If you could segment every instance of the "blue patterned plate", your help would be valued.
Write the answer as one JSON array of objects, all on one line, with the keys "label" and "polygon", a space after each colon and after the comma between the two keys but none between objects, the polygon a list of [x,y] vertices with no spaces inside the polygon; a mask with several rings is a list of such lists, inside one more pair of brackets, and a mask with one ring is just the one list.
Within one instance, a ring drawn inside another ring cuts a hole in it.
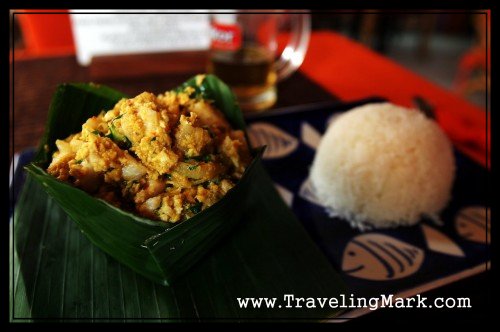
[{"label": "blue patterned plate", "polygon": [[[268,145],[264,158],[264,163],[283,198],[298,217],[305,228],[330,261],[336,270],[341,272],[353,295],[366,297],[384,294],[398,294],[407,297],[451,282],[484,271],[490,259],[489,211],[486,207],[486,192],[487,170],[459,152],[455,151],[457,170],[451,201],[441,215],[442,225],[424,219],[418,226],[363,232],[353,229],[343,220],[329,217],[311,190],[308,175],[315,153],[316,148],[329,122],[342,112],[364,103],[345,104],[334,107],[319,107],[306,111],[286,113],[249,119],[249,138],[256,145]],[[363,312],[359,311],[346,316],[354,316]]]}]

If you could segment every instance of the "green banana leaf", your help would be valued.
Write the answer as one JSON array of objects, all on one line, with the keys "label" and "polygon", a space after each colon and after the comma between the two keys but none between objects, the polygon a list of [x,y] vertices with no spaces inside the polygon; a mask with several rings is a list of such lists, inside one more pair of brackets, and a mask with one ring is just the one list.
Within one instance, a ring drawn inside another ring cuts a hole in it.
[{"label": "green banana leaf", "polygon": [[[68,84],[59,87],[51,105],[47,129],[34,162],[27,167],[29,175],[14,213],[11,312],[13,321],[32,319],[146,319],[165,320],[280,318],[320,319],[334,316],[340,310],[328,307],[303,310],[286,308],[272,309],[245,309],[238,305],[237,298],[252,297],[276,297],[280,301],[285,294],[309,297],[334,297],[346,291],[343,282],[300,225],[274,188],[259,159],[261,151],[256,151],[254,160],[242,179],[221,201],[190,219],[170,228],[161,223],[144,219],[118,209],[46,174],[44,170],[55,147],[53,141],[80,130],[81,123],[90,116],[113,106],[123,95],[107,87],[81,84]],[[236,128],[244,128],[244,121],[230,90],[214,76],[208,75],[196,93],[213,100]],[[184,84],[195,84],[192,79]]]}]

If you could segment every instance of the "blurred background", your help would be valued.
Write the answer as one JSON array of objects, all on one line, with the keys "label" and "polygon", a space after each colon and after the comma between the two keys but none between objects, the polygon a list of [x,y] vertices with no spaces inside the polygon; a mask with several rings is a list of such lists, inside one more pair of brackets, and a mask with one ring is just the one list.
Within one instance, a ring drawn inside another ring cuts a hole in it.
[{"label": "blurred background", "polygon": [[320,14],[313,14],[313,29],[329,29],[337,31],[368,46],[439,85],[462,95],[479,106],[485,106],[486,100],[485,95],[486,65],[484,61],[486,48],[486,15],[475,13],[435,13],[419,14],[363,13],[357,13],[324,15]]},{"label": "blurred background", "polygon": [[[486,26],[486,15],[472,12],[466,13],[453,13],[429,12],[422,14],[408,14],[380,12],[365,12],[360,10],[343,13],[312,13],[312,30],[333,30],[353,39],[390,58],[410,70],[482,107],[486,105],[486,73],[487,67],[485,53],[487,43]],[[57,31],[53,45],[49,45],[49,50],[40,48],[40,42],[36,40],[37,28],[33,21],[20,19],[18,15],[14,15],[14,39],[13,44],[17,51],[32,56],[46,56],[51,53],[72,52],[57,44],[58,40],[71,39],[71,31]]]}]

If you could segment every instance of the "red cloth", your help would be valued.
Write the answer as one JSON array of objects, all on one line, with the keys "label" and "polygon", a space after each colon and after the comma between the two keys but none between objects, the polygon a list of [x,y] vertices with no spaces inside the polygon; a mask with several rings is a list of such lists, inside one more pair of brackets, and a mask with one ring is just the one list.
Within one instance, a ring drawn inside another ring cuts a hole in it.
[{"label": "red cloth", "polygon": [[[69,10],[59,10],[55,9],[47,10],[38,10],[21,10],[15,12],[15,16],[18,20],[21,28],[25,49],[21,52],[16,52],[27,58],[74,54],[75,52],[75,47],[71,27],[69,15],[65,14],[53,14],[54,12],[65,13]],[[41,13],[47,12],[46,15]]]},{"label": "red cloth", "polygon": [[307,54],[300,71],[328,91],[345,101],[350,101],[375,96],[384,98],[394,103],[409,107],[412,106],[412,98],[416,95],[420,95],[435,107],[437,121],[447,134],[458,149],[486,167],[486,152],[490,152],[490,132],[489,128],[490,120],[485,111],[454,94],[436,85],[362,45],[336,33],[328,32],[316,32],[312,34]]}]

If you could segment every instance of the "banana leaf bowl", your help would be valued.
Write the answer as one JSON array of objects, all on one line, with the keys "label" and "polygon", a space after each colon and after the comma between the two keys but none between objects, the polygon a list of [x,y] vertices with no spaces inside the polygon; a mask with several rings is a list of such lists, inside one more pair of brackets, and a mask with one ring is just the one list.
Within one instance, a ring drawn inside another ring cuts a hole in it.
[{"label": "banana leaf bowl", "polygon": [[[25,167],[31,177],[41,184],[46,192],[68,215],[92,243],[126,266],[159,284],[168,285],[192,267],[241,221],[241,217],[245,210],[248,193],[256,173],[256,166],[259,162],[263,148],[252,150],[253,160],[246,170],[241,180],[218,202],[187,220],[177,224],[173,224],[147,219],[122,210],[77,188],[56,179],[45,171],[56,148],[55,141],[81,130],[81,126],[88,118],[113,107],[125,95],[108,87],[92,84],[60,84],[55,93],[51,103],[45,132],[33,162]],[[230,89],[214,75],[207,75],[200,84],[195,77],[182,84],[178,89],[183,89],[188,86],[194,88],[196,96],[212,100],[216,107],[221,110],[234,128],[245,130],[245,123],[241,112]]]}]

